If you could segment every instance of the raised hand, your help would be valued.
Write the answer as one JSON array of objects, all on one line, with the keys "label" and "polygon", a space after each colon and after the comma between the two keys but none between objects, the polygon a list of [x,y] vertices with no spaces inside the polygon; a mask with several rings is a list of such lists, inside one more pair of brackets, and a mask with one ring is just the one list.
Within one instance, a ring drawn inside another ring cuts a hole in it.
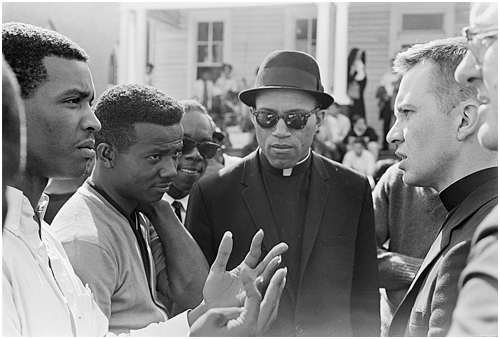
[{"label": "raised hand", "polygon": [[211,268],[203,290],[203,294],[204,298],[203,302],[206,309],[218,307],[242,307],[245,300],[245,293],[241,275],[243,271],[248,271],[248,274],[252,280],[257,282],[258,288],[262,290],[268,285],[271,278],[281,262],[281,255],[287,251],[288,247],[285,243],[275,245],[262,261],[258,264],[261,253],[261,247],[264,235],[263,230],[259,230],[253,238],[250,250],[243,262],[234,269],[230,271],[226,271],[226,266],[231,253],[233,244],[231,232],[226,232],[222,239],[217,256]]},{"label": "raised hand", "polygon": [[255,282],[249,275],[247,270],[241,271],[241,277],[246,296],[244,307],[218,308],[211,309],[196,320],[190,329],[190,336],[215,336],[219,337],[226,336],[259,336],[263,334],[276,319],[280,298],[286,282],[286,267],[276,271],[271,280],[266,295],[261,304],[261,295],[257,289]]}]

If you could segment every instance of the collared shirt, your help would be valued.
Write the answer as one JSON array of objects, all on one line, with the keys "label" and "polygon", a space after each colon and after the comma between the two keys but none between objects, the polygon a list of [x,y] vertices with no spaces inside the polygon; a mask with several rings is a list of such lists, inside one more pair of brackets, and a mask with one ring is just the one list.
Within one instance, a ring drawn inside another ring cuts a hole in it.
[{"label": "collared shirt", "polygon": [[447,210],[449,212],[462,203],[466,198],[469,195],[476,189],[487,182],[498,177],[498,167],[492,167],[475,172],[457,181],[446,188],[439,194],[440,199]]},{"label": "collared shirt", "polygon": [[[41,231],[41,240],[39,233],[40,227],[34,218],[35,214],[29,200],[25,197],[21,191],[7,186],[7,196],[9,207],[2,238],[3,248],[3,282],[2,286],[3,294],[2,335],[7,336],[101,336],[107,333],[108,321],[95,302],[89,288],[84,286],[74,272],[63,248],[46,223],[42,221]],[[48,198],[43,195],[42,199],[44,207]],[[44,211],[42,206],[39,216],[42,220]]]},{"label": "collared shirt", "polygon": [[172,197],[167,193],[165,193],[161,199],[167,202],[168,202],[174,212],[175,212],[174,208],[171,204],[175,201],[178,201],[181,205],[181,215],[182,219],[181,221],[183,224],[186,219],[186,216],[189,198],[189,194],[184,197],[180,199],[175,199]]},{"label": "collared shirt", "polygon": [[[41,228],[34,219],[35,213],[29,201],[20,190],[7,186],[6,196],[8,201],[8,211],[4,225],[2,240],[2,260],[3,266],[2,289],[2,336],[101,336],[108,335],[108,320],[96,303],[90,289],[84,285],[75,273],[60,242],[52,232],[48,224],[42,221]],[[187,311],[165,322],[151,324],[145,328],[131,331],[130,336],[185,336],[188,332]],[[37,208],[41,221],[48,201],[48,196],[43,195]],[[38,235],[40,228],[42,239]]]}]

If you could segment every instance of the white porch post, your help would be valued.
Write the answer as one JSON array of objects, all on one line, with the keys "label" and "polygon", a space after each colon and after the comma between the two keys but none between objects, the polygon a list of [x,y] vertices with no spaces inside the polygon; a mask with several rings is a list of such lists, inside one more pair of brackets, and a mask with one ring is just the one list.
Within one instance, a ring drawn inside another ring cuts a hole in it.
[{"label": "white porch post", "polygon": [[117,80],[118,84],[128,83],[129,57],[129,30],[131,22],[130,17],[131,11],[127,8],[121,8],[120,13],[119,51],[119,55],[117,63],[118,73],[118,78]]},{"label": "white porch post", "polygon": [[146,67],[146,55],[147,45],[146,41],[147,37],[147,17],[145,9],[140,9],[136,11],[136,30],[135,35],[136,47],[133,52],[135,56],[134,69],[135,76],[134,78],[134,82],[143,84],[145,83]]},{"label": "white porch post", "polygon": [[335,44],[334,67],[334,80],[333,85],[334,91],[333,95],[336,102],[340,105],[349,105],[350,100],[347,94],[347,69],[348,47],[348,17],[349,13],[348,11],[349,3],[345,2],[336,2],[335,31]]},{"label": "white porch post", "polygon": [[331,15],[331,2],[320,2],[316,4],[318,11],[317,16],[316,59],[318,63],[320,71],[322,84],[323,84],[325,92],[331,93],[332,85],[331,77],[330,54],[331,49],[330,46],[330,40],[331,24],[332,20]]}]

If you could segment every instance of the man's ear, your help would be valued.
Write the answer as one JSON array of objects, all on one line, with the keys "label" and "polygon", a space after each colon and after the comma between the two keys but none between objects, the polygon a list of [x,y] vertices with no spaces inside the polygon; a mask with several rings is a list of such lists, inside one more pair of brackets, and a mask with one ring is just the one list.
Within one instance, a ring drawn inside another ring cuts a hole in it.
[{"label": "man's ear", "polygon": [[106,168],[112,168],[114,167],[114,163],[116,156],[116,152],[113,146],[110,145],[106,143],[101,143],[97,146],[96,151],[96,156],[97,160],[103,163]]},{"label": "man's ear", "polygon": [[479,105],[475,100],[469,99],[459,104],[458,110],[460,108],[461,117],[460,115],[461,120],[458,129],[457,137],[459,141],[463,141],[471,136],[475,136],[482,122],[480,118],[478,113],[478,109]]},{"label": "man's ear", "polygon": [[316,133],[319,129],[319,128],[323,122],[324,121],[325,111],[326,110],[322,109],[315,114],[316,118],[316,126],[315,131]]}]

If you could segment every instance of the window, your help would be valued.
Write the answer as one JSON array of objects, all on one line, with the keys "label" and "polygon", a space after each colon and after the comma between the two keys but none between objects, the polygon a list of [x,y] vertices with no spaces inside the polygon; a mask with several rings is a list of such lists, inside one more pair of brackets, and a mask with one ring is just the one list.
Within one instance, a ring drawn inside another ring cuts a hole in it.
[{"label": "window", "polygon": [[223,60],[223,54],[224,42],[223,38],[224,34],[224,22],[199,22],[198,25],[197,52],[197,62],[199,66],[212,66],[216,64],[221,67]]},{"label": "window", "polygon": [[443,13],[437,13],[433,14],[403,14],[403,20],[402,18],[403,28],[402,26],[403,31],[426,30],[443,30]]},{"label": "window", "polygon": [[305,52],[314,56],[316,51],[316,37],[317,19],[296,19],[295,36],[295,49],[301,51]]}]

